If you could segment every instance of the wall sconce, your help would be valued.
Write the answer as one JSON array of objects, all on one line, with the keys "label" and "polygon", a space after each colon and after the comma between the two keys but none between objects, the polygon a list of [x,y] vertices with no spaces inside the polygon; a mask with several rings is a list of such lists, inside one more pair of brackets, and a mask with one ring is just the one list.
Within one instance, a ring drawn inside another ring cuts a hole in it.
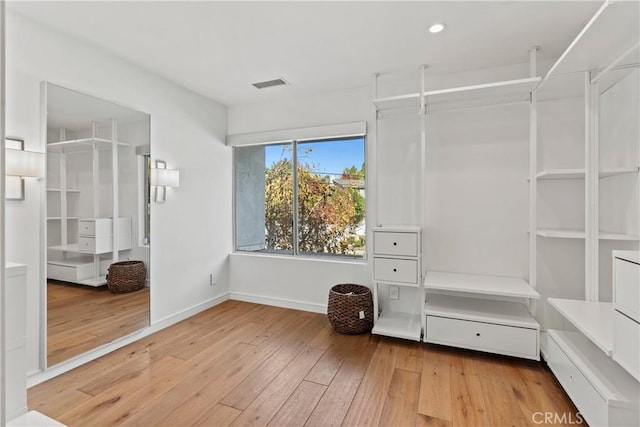
[{"label": "wall sconce", "polygon": [[24,141],[17,138],[5,138],[5,198],[9,200],[24,200],[25,196],[24,191],[24,178],[42,178],[45,174],[45,154],[37,152],[29,151],[24,150]]},{"label": "wall sconce", "polygon": [[150,185],[155,187],[154,200],[158,203],[163,203],[166,199],[166,187],[179,187],[179,170],[171,169],[166,169],[166,162],[158,160],[155,168],[151,168],[150,175]]}]

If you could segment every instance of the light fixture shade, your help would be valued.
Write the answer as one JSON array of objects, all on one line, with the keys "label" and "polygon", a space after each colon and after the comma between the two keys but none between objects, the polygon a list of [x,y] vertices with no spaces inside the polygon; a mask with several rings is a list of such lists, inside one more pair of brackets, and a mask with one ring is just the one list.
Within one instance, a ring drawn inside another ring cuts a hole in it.
[{"label": "light fixture shade", "polygon": [[150,184],[154,186],[175,187],[179,187],[179,170],[166,169],[158,168],[152,168],[150,178]]},{"label": "light fixture shade", "polygon": [[6,148],[5,153],[6,153],[5,164],[5,174],[10,176],[41,178],[45,176],[45,154],[43,153]]}]

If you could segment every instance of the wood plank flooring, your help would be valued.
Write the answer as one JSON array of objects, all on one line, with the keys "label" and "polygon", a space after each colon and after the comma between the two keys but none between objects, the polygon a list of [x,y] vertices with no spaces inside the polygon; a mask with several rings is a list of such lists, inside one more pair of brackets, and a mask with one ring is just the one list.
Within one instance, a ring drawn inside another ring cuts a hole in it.
[{"label": "wood plank flooring", "polygon": [[105,285],[97,288],[54,281],[47,282],[47,362],[49,367],[56,364],[144,328],[149,325],[149,288],[146,287],[138,291],[124,294],[112,294]]},{"label": "wood plank flooring", "polygon": [[577,411],[546,367],[541,363],[368,335],[347,336],[334,333],[325,315],[234,301],[228,301],[67,373],[29,389],[29,407],[71,426],[233,426],[256,425],[289,426],[536,426],[535,412],[566,414],[565,420],[576,420]]}]

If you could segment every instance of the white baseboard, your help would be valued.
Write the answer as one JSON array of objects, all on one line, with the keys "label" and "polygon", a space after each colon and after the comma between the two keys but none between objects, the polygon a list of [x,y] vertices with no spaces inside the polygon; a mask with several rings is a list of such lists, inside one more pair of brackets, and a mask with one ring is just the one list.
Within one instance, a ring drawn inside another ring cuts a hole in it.
[{"label": "white baseboard", "polygon": [[302,301],[271,297],[267,296],[240,292],[230,292],[230,299],[267,305],[293,309],[324,314],[327,314],[327,304],[319,304],[306,302]]},{"label": "white baseboard", "polygon": [[190,317],[198,313],[215,306],[231,298],[229,292],[221,295],[159,320],[147,327],[143,329],[104,345],[54,366],[45,370],[35,373],[27,378],[27,389],[62,374],[134,342]]}]

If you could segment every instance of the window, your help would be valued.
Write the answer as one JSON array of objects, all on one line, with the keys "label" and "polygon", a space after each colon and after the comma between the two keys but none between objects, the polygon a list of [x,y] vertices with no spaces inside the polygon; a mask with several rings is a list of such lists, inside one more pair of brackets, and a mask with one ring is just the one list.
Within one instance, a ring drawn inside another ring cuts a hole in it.
[{"label": "window", "polygon": [[297,141],[266,145],[234,147],[235,177],[235,225],[236,251],[242,251],[312,255],[321,254],[337,256],[364,257],[366,248],[365,201],[365,137]]}]

